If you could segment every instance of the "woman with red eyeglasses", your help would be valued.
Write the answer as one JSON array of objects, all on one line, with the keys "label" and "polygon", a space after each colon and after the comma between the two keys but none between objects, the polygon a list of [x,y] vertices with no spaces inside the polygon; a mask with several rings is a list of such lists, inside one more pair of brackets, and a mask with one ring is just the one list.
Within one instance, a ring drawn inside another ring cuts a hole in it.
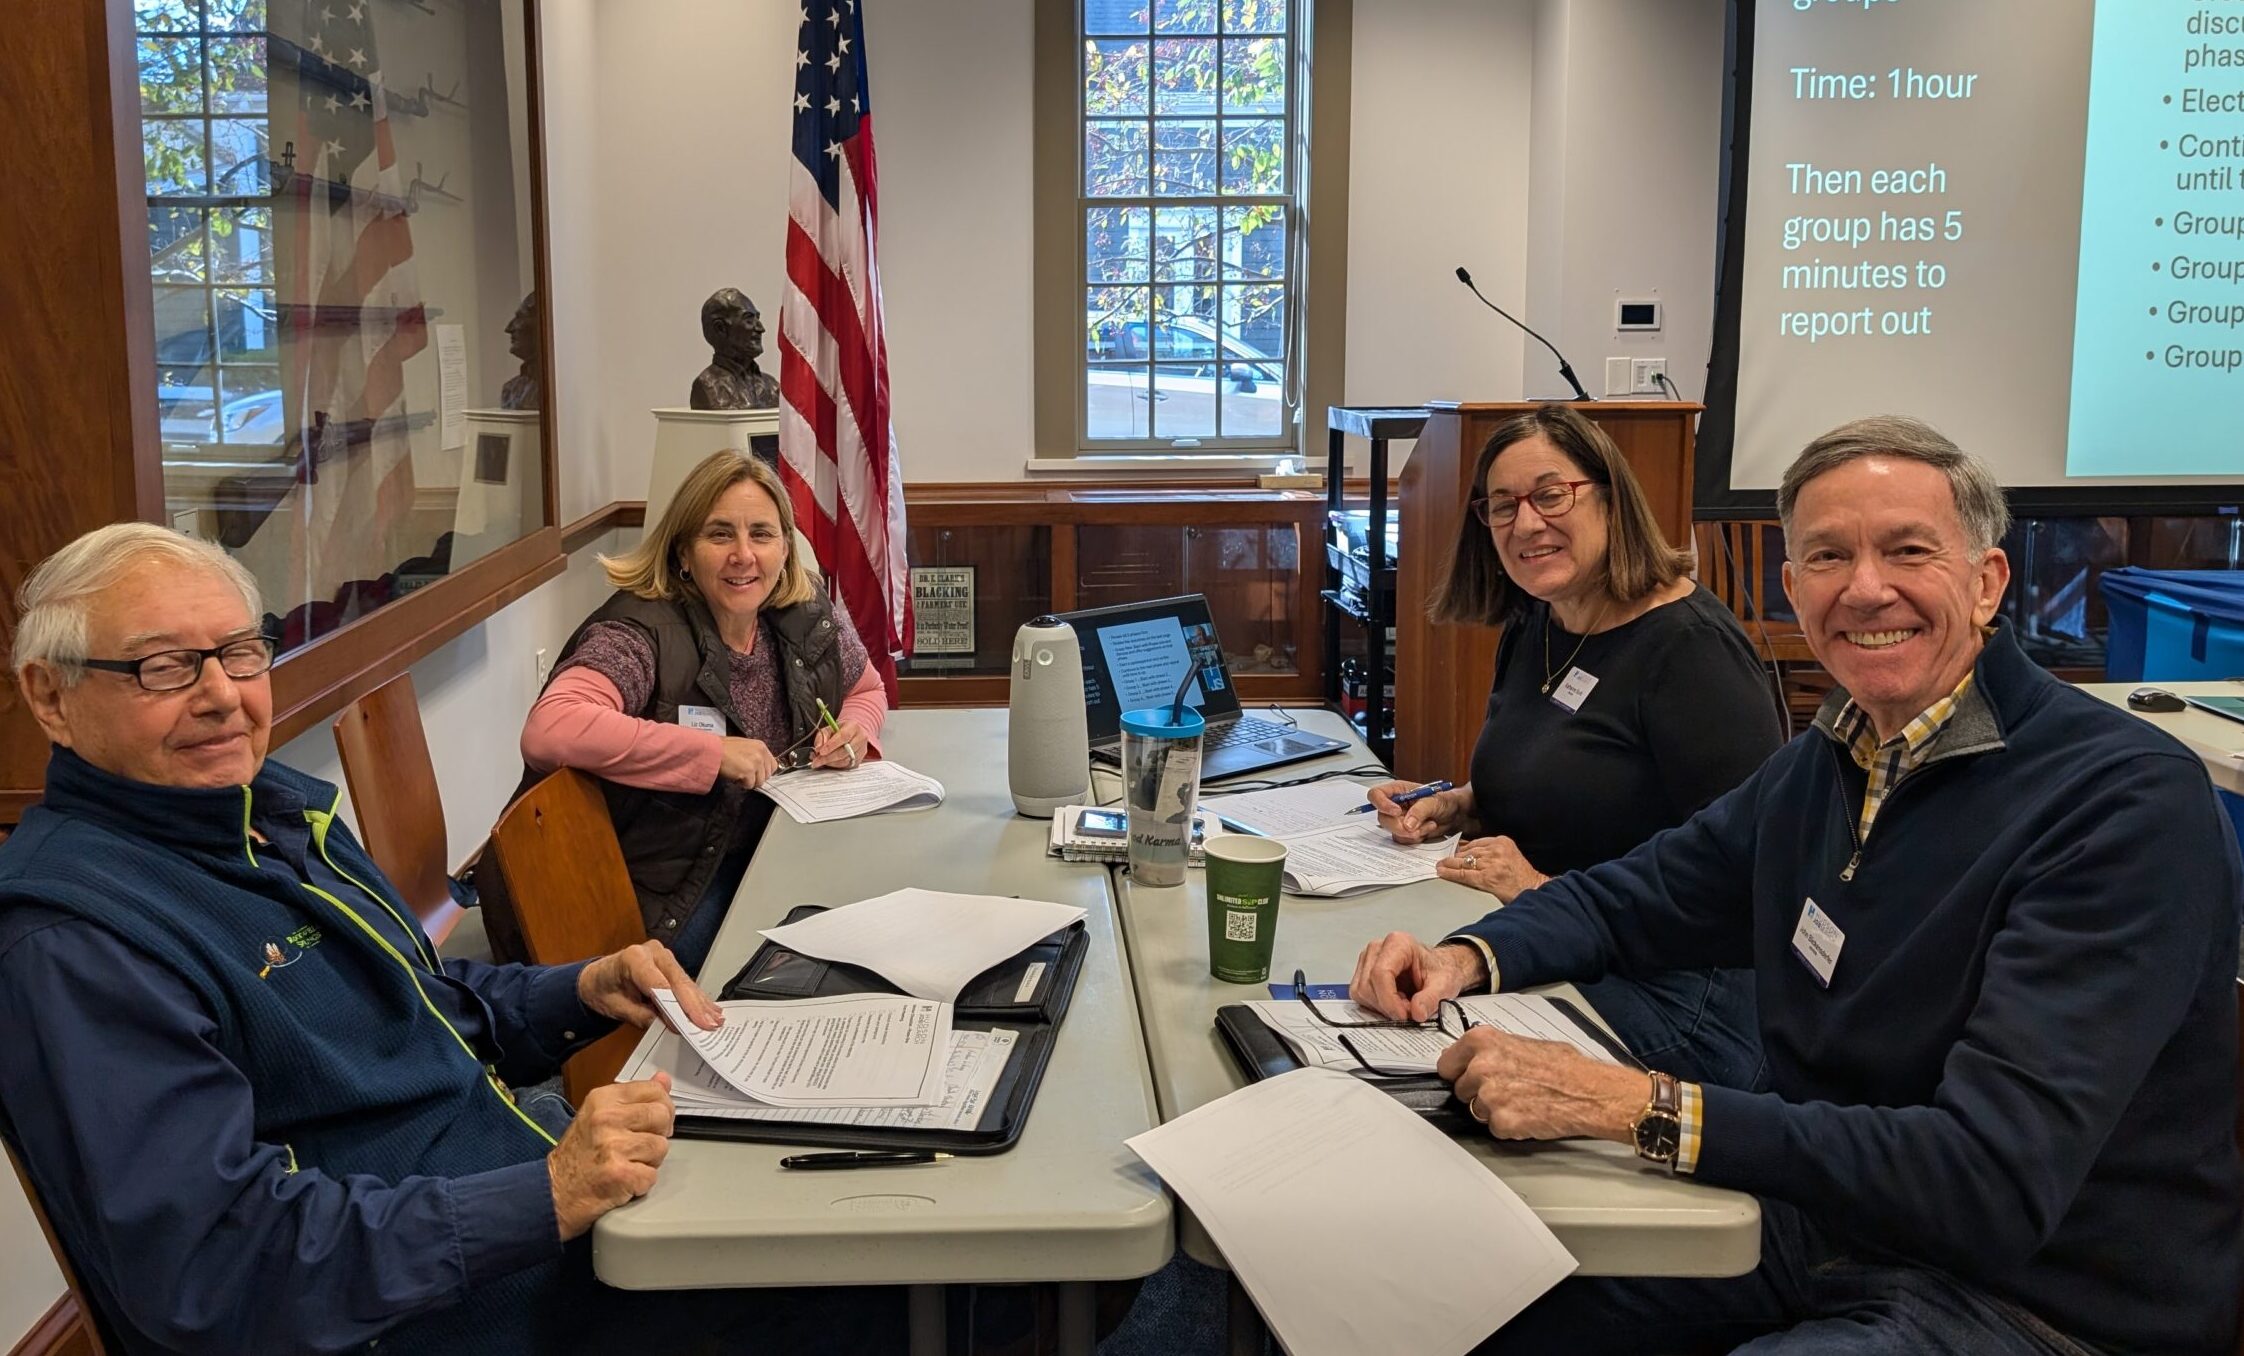
[{"label": "woman with red eyeglasses", "polygon": [[[1403,844],[1463,835],[1439,875],[1508,901],[1554,876],[1620,856],[1738,785],[1783,742],[1771,686],[1735,616],[1691,579],[1692,556],[1665,543],[1638,482],[1610,437],[1572,408],[1549,403],[1501,425],[1482,451],[1447,578],[1428,605],[1434,620],[1503,626],[1487,717],[1471,758],[1469,782],[1398,808],[1393,798],[1413,783],[1391,782],[1369,792],[1383,825]],[[1602,979],[1581,989],[1639,1058],[1656,1068],[1726,1086],[1754,1089],[1763,1080],[1750,972],[1680,970]]]}]

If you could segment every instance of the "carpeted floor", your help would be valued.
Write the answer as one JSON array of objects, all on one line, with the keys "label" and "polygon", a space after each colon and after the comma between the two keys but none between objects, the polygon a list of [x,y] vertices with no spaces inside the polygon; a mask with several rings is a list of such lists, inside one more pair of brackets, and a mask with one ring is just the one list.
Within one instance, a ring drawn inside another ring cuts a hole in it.
[{"label": "carpeted floor", "polygon": [[1225,1350],[1228,1274],[1205,1266],[1179,1254],[1162,1270],[1147,1278],[1137,1300],[1122,1324],[1098,1345],[1099,1356],[1218,1356]]}]

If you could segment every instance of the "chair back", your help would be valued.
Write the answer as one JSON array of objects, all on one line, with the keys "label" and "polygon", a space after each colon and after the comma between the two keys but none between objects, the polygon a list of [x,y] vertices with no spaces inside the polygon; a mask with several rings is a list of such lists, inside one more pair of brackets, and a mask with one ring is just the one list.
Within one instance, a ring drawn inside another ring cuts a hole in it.
[{"label": "chair back", "polygon": [[59,1337],[52,1350],[90,1353],[90,1356],[108,1356],[111,1352],[122,1353],[124,1348],[115,1331],[93,1303],[91,1294],[82,1286],[35,1189],[12,1144],[0,1136],[0,1150],[4,1150],[11,1167],[68,1288],[68,1296],[75,1309],[75,1318],[63,1316],[59,1333],[50,1328],[49,1335]]},{"label": "chair back", "polygon": [[435,772],[424,733],[411,675],[403,672],[347,706],[332,727],[364,847],[419,920],[433,943],[441,943],[464,913],[453,897],[448,873],[446,831]]},{"label": "chair back", "polygon": [[[581,771],[563,768],[545,777],[508,808],[492,831],[478,874],[481,900],[495,948],[501,938],[515,939],[522,957],[535,964],[565,964],[605,955],[647,939],[644,925],[607,806],[595,780]],[[625,1027],[573,1056],[564,1075],[570,1099],[581,1106],[583,1093],[612,1079],[637,1042],[638,1032]]]}]

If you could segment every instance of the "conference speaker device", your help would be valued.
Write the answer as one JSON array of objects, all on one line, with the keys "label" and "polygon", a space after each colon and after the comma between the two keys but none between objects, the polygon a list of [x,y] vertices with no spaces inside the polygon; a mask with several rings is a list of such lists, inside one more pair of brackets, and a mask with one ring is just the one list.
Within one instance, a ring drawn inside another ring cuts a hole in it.
[{"label": "conference speaker device", "polygon": [[1008,721],[1009,787],[1017,811],[1024,816],[1049,819],[1063,806],[1088,803],[1090,794],[1086,698],[1080,645],[1073,627],[1050,614],[1034,618],[1018,630],[1012,652]]},{"label": "conference speaker device", "polygon": [[1588,402],[1592,400],[1578,379],[1569,362],[1548,340],[1481,294],[1466,268],[1459,266],[1455,269],[1455,275],[1473,294],[1483,304],[1549,350],[1557,361],[1559,373],[1571,387],[1576,401]]}]

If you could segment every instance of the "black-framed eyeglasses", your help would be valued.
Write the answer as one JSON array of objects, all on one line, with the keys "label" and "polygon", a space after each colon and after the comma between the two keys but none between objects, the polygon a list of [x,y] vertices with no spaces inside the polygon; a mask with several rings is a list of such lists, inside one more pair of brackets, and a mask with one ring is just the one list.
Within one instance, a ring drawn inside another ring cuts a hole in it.
[{"label": "black-framed eyeglasses", "polygon": [[1347,1034],[1348,1029],[1434,1030],[1451,1041],[1461,1039],[1480,1022],[1472,1018],[1456,999],[1444,999],[1438,1004],[1435,1018],[1424,1022],[1396,1019],[1351,1020],[1332,1017],[1320,1009],[1311,997],[1305,971],[1297,969],[1294,974],[1294,994],[1315,1021],[1337,1030],[1334,1039],[1359,1066],[1359,1076],[1383,1079],[1422,1079],[1430,1076],[1423,1070],[1399,1070],[1380,1066],[1364,1056]]},{"label": "black-framed eyeglasses", "polygon": [[1522,499],[1533,507],[1541,518],[1551,519],[1563,516],[1575,507],[1580,489],[1598,484],[1593,479],[1552,482],[1538,487],[1525,496],[1502,495],[1477,498],[1472,501],[1471,510],[1480,523],[1492,527],[1508,526],[1516,521]]},{"label": "black-framed eyeglasses", "polygon": [[205,664],[215,658],[227,677],[242,681],[263,675],[271,668],[278,643],[271,637],[262,635],[231,641],[213,648],[164,650],[134,659],[86,659],[79,662],[85,668],[131,675],[145,691],[157,693],[176,691],[192,687],[200,680]]},{"label": "black-framed eyeglasses", "polygon": [[814,742],[819,728],[815,727],[775,755],[776,771],[783,773],[810,767],[816,756]]}]

